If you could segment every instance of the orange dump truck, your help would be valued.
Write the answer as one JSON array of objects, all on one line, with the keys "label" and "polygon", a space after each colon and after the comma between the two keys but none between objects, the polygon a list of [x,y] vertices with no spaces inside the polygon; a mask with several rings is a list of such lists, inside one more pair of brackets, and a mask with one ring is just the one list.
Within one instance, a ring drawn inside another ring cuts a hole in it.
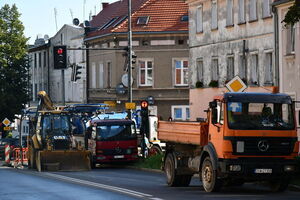
[{"label": "orange dump truck", "polygon": [[158,138],[167,144],[163,167],[167,178],[167,182],[169,186],[188,186],[193,175],[198,173],[203,184],[205,191],[210,192],[216,191],[225,185],[241,185],[245,182],[258,181],[269,181],[272,191],[284,191],[287,187],[291,178],[298,170],[295,158],[298,154],[299,147],[299,143],[297,139],[297,131],[295,119],[294,104],[289,96],[285,94],[263,93],[226,93],[216,97],[209,104],[207,119],[202,122],[175,122],[159,121],[158,126]]}]

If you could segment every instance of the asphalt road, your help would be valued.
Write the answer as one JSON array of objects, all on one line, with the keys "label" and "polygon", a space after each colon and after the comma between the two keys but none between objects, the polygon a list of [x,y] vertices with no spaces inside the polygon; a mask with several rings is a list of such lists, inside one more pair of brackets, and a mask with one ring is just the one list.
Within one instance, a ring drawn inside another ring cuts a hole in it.
[{"label": "asphalt road", "polygon": [[300,191],[287,191],[283,193],[272,193],[268,187],[256,184],[246,184],[241,187],[236,187],[224,188],[220,193],[206,193],[201,186],[201,184],[197,177],[194,177],[190,186],[186,187],[171,188],[166,185],[164,174],[160,173],[143,171],[118,167],[106,166],[86,172],[38,172],[30,170],[23,170],[0,168],[0,175],[1,179],[0,188],[0,199],[62,199],[66,200],[70,199],[74,200],[79,199],[139,199],[168,200],[187,199],[191,200],[196,199],[253,199],[262,200],[273,199],[300,199]]}]

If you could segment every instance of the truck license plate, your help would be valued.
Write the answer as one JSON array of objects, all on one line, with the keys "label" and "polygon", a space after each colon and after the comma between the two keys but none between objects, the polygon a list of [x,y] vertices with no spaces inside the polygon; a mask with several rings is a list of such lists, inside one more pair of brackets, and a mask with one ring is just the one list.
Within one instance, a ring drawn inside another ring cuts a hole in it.
[{"label": "truck license plate", "polygon": [[115,158],[124,158],[124,155],[117,155],[115,156],[113,157]]},{"label": "truck license plate", "polygon": [[260,174],[264,173],[268,173],[268,174],[272,173],[272,169],[255,169],[255,173],[260,173]]}]

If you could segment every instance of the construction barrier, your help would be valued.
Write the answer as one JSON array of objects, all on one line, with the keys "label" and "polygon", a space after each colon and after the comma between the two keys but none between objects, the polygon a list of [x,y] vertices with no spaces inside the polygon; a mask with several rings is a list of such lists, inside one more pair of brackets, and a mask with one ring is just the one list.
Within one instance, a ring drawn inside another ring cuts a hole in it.
[{"label": "construction barrier", "polygon": [[7,144],[5,146],[5,163],[9,165],[10,163],[10,146],[11,145]]},{"label": "construction barrier", "polygon": [[21,153],[21,149],[19,148],[14,148],[14,165],[15,167],[21,165],[28,165],[28,148],[22,148],[22,156]]}]

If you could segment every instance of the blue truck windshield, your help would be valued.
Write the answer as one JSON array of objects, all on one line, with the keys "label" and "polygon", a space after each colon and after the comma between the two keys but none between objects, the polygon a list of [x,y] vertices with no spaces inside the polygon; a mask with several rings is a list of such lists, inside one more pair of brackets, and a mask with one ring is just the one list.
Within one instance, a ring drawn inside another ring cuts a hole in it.
[{"label": "blue truck windshield", "polygon": [[290,130],[295,128],[294,119],[294,115],[292,107],[292,104],[276,103],[256,103],[234,102],[228,102],[227,105],[228,125],[230,129],[249,130]]}]

